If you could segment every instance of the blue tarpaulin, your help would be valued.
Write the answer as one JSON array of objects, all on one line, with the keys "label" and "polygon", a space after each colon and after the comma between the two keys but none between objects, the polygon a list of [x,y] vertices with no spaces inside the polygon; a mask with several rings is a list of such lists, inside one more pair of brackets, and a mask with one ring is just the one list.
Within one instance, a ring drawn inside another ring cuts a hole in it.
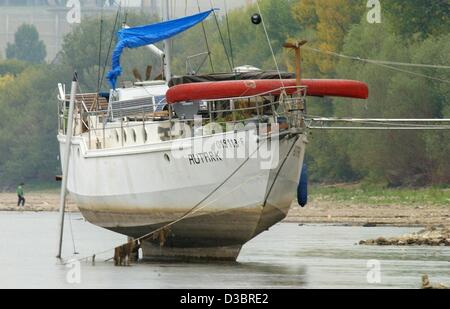
[{"label": "blue tarpaulin", "polygon": [[115,89],[117,79],[121,74],[122,70],[120,64],[120,58],[124,48],[135,48],[156,43],[174,36],[186,30],[203,21],[213,10],[207,11],[190,16],[154,24],[130,28],[124,29],[118,31],[118,42],[112,54],[112,69],[107,76],[112,88]]}]

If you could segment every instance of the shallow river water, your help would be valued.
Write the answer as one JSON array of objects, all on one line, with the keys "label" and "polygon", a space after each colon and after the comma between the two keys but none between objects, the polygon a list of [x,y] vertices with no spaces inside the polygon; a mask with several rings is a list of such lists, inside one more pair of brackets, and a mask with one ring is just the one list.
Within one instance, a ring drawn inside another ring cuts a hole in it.
[{"label": "shallow river water", "polygon": [[[79,265],[79,272],[74,273],[77,264],[61,265],[55,257],[57,245],[57,213],[0,212],[0,288],[419,288],[422,274],[427,273],[433,282],[450,283],[450,247],[373,247],[356,245],[361,239],[396,236],[416,231],[418,228],[374,227],[370,228],[360,227],[320,225],[300,225],[291,223],[280,223],[257,237],[244,246],[236,263],[140,263],[127,267],[115,267],[112,261],[104,262],[113,255],[112,250],[97,256],[95,265],[90,261],[82,261]],[[99,228],[83,220],[80,214],[66,215],[63,255],[66,259],[73,257],[80,258],[113,248],[126,240],[124,236]],[[78,254],[73,256],[74,244]],[[71,229],[74,237],[72,242]]]}]

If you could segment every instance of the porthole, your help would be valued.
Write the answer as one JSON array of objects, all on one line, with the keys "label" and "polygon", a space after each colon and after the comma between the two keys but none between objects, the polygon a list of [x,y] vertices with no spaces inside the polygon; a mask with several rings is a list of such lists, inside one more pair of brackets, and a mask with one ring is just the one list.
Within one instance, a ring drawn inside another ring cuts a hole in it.
[{"label": "porthole", "polygon": [[116,138],[116,142],[119,143],[120,141],[120,136],[119,131],[117,128],[115,131]]},{"label": "porthole", "polygon": [[127,141],[127,133],[125,129],[123,131],[123,142],[126,143]]},{"label": "porthole", "polygon": [[143,129],[143,138],[145,144],[148,140],[148,134],[147,129]]},{"label": "porthole", "polygon": [[138,142],[137,141],[137,134],[135,129],[132,129],[132,138],[134,143]]},{"label": "porthole", "polygon": [[170,158],[168,154],[164,154],[164,157],[167,162],[170,162]]}]

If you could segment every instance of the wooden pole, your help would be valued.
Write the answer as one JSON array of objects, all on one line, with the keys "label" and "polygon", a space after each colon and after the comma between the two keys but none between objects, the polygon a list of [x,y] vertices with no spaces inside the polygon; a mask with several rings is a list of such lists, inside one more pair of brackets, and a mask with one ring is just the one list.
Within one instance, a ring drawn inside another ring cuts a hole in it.
[{"label": "wooden pole", "polygon": [[301,86],[301,50],[300,48],[296,48],[295,50],[296,66],[296,84],[297,86]]},{"label": "wooden pole", "polygon": [[296,86],[301,86],[301,47],[307,43],[306,39],[301,41],[290,42],[284,43],[284,47],[290,49],[294,49],[295,53],[296,65]]},{"label": "wooden pole", "polygon": [[62,181],[61,187],[60,202],[60,207],[59,212],[60,216],[59,227],[59,238],[58,247],[57,258],[61,258],[63,237],[64,221],[65,209],[67,186],[67,179],[69,167],[70,157],[71,143],[73,132],[73,114],[75,103],[77,87],[77,74],[75,71],[72,81],[70,99],[68,117],[68,122],[66,134],[65,145],[65,157],[61,159],[64,161],[62,166],[63,170]]}]

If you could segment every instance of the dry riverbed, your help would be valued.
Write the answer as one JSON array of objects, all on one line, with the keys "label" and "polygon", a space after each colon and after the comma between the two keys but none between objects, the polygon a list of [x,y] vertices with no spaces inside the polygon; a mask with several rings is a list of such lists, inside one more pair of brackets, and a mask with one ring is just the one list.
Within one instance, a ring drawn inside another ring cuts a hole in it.
[{"label": "dry riverbed", "polygon": [[312,200],[304,209],[294,205],[285,221],[308,224],[315,223],[342,224],[372,226],[381,226],[385,225],[394,226],[450,226],[450,206],[432,205],[411,206],[405,205],[368,205],[347,203],[331,201],[316,201]]},{"label": "dry riverbed", "polygon": [[[450,206],[434,205],[422,205],[418,206],[398,205],[368,205],[325,200],[321,198],[317,198],[312,197],[310,202],[305,208],[301,208],[294,203],[288,216],[285,221],[303,224],[316,223],[359,225],[373,226],[378,225],[405,226],[450,226]],[[0,193],[0,211],[15,211],[19,210],[28,211],[57,211],[59,207],[59,193],[56,189],[49,191],[44,191],[28,192],[26,195],[26,203],[24,208],[17,207],[17,196],[13,193]],[[67,209],[70,211],[77,211],[77,207],[69,196]]]}]

